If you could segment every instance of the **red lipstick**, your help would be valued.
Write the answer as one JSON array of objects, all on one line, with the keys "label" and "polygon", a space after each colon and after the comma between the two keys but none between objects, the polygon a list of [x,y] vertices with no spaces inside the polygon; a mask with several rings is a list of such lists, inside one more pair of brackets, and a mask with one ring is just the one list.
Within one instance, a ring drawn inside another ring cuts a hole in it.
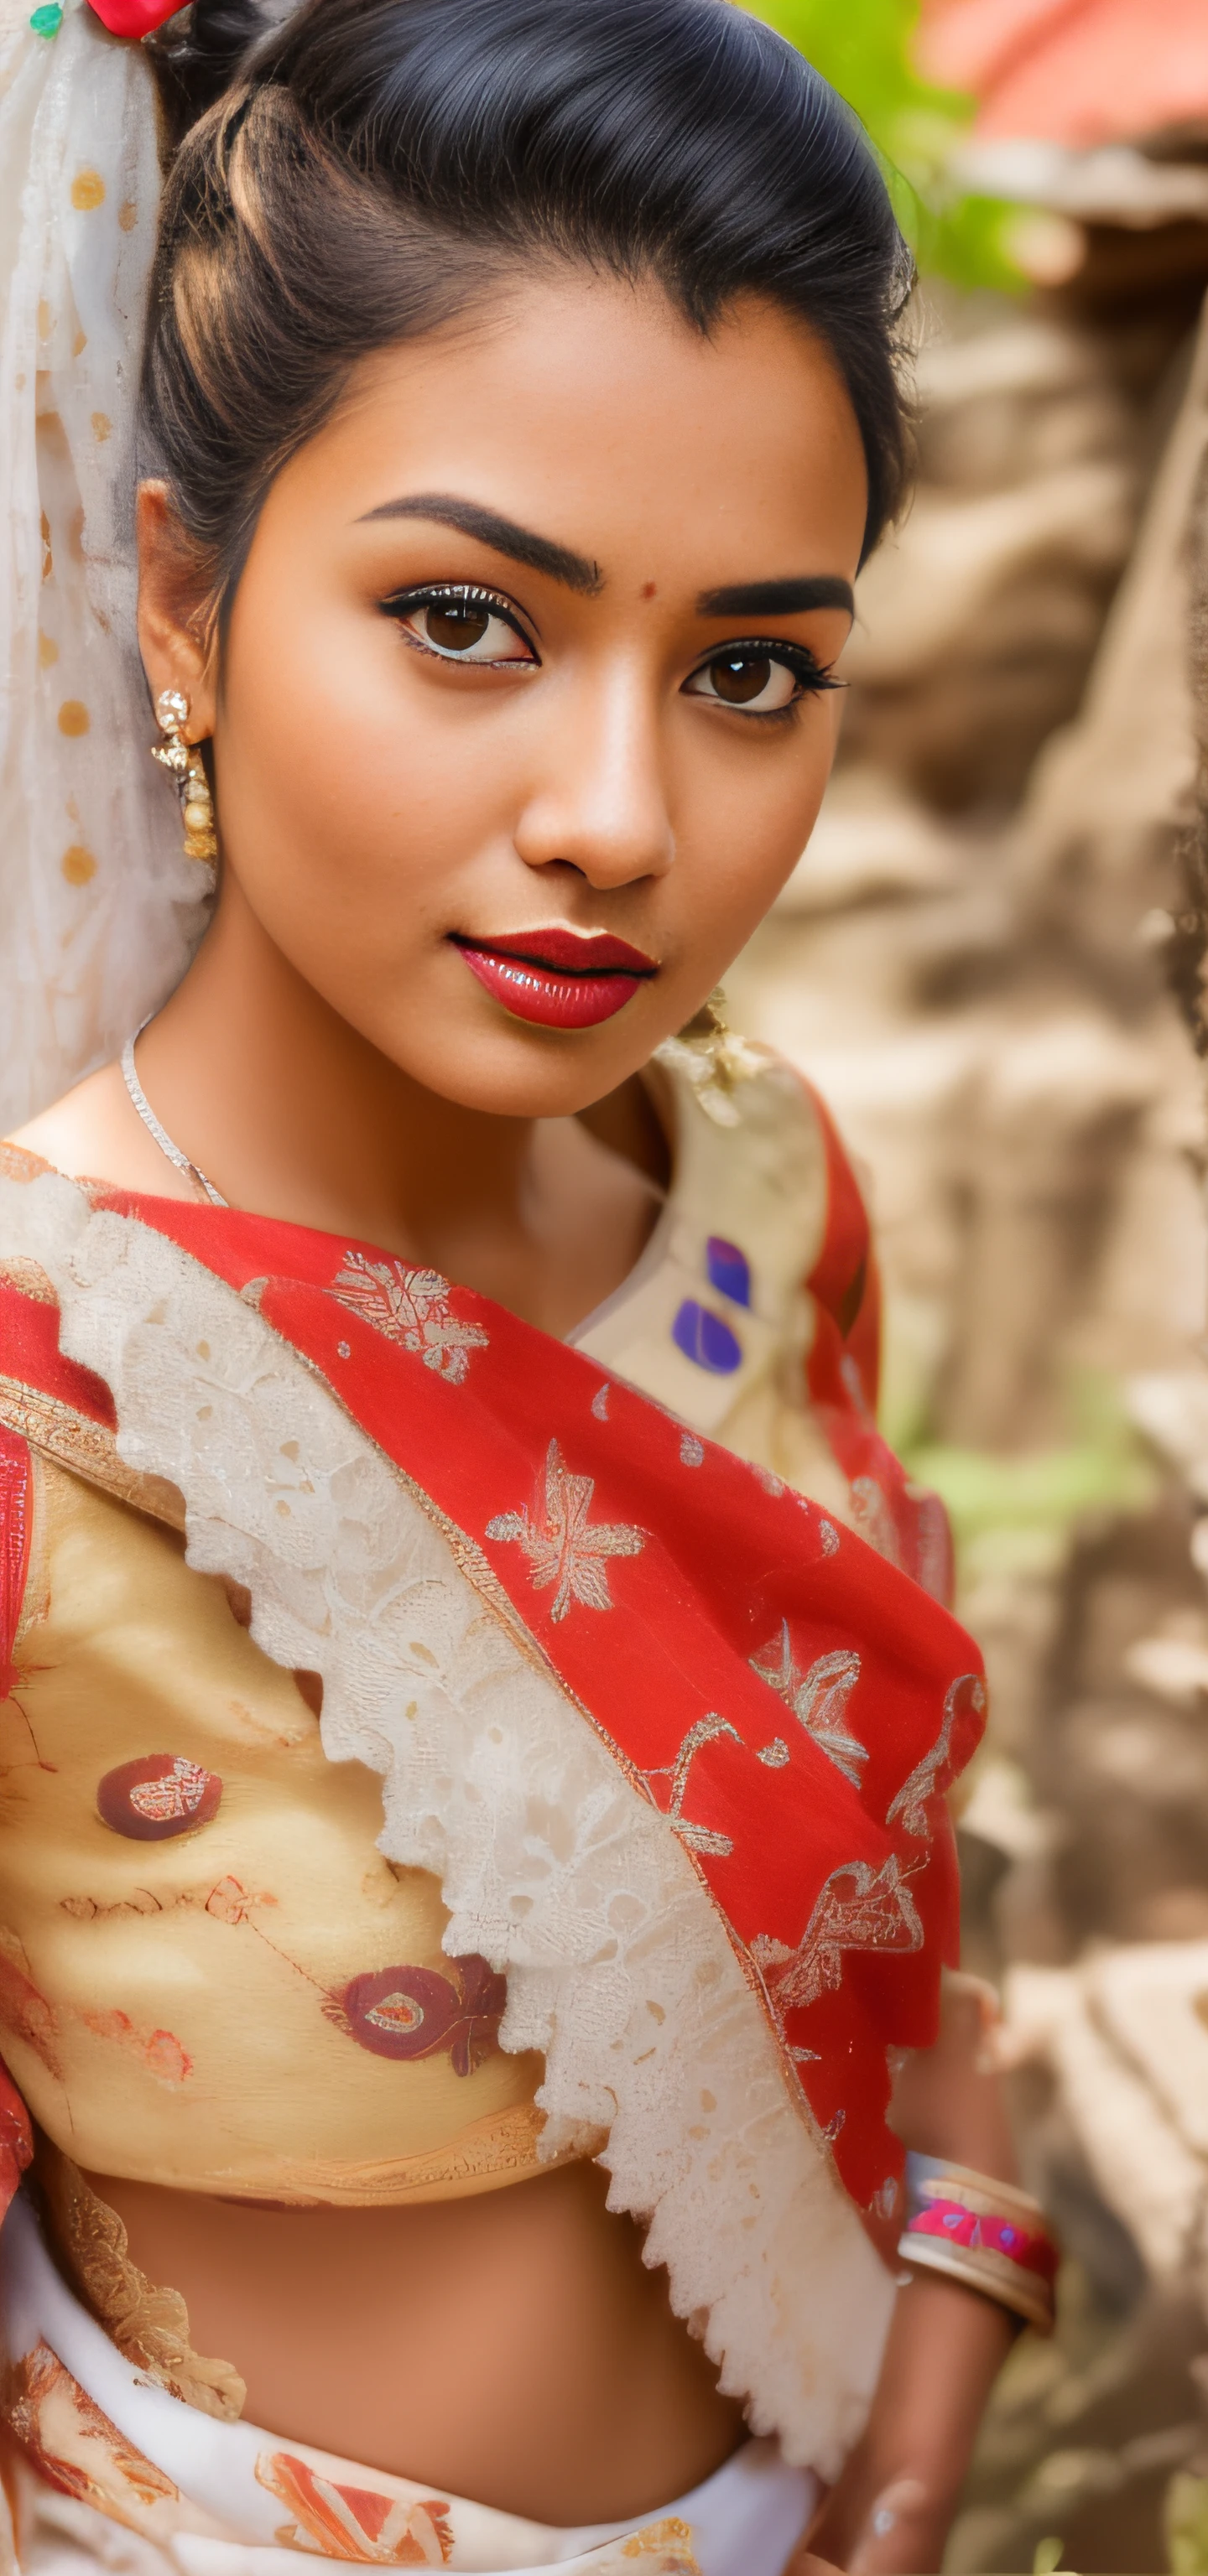
[{"label": "red lipstick", "polygon": [[580,935],[558,925],[479,940],[455,934],[453,942],[480,983],[511,1015],[536,1025],[572,1029],[596,1026],[620,1012],[641,983],[657,974],[657,962],[622,940],[604,933]]}]

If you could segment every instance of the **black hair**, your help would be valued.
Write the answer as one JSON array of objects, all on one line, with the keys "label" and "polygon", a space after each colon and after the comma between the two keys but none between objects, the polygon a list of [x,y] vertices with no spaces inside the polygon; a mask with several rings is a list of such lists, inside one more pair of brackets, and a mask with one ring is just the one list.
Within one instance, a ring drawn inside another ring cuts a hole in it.
[{"label": "black hair", "polygon": [[738,295],[768,298],[822,336],[846,385],[863,442],[868,478],[866,553],[901,503],[908,442],[899,377],[901,319],[913,273],[875,157],[856,117],[791,45],[728,0],[312,0],[274,29],[250,0],[196,0],[152,42],[172,148],[153,279],[142,388],[143,469],[163,474],[219,604],[234,585],[272,476],[334,408],[352,367],[369,353],[436,327],[488,293],[508,268],[544,257],[582,262],[627,279],[653,278],[702,333]]}]

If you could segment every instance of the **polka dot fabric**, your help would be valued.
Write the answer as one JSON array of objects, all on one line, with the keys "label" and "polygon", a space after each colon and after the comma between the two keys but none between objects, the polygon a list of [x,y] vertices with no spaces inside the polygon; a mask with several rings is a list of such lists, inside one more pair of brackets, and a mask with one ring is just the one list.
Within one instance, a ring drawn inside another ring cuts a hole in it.
[{"label": "polka dot fabric", "polygon": [[5,15],[0,43],[0,465],[8,548],[0,621],[0,1130],[35,1113],[91,1064],[104,1059],[177,982],[202,923],[208,873],[184,860],[172,787],[146,755],[155,732],[134,642],[133,452],[134,349],[154,235],[159,186],[152,74],[138,47],[112,36],[84,0]]}]

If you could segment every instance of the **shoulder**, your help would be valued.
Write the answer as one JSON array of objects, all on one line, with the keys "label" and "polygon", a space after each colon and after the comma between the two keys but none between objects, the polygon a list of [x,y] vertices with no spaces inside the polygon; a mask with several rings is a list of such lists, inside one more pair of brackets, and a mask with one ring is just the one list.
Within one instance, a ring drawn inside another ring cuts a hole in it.
[{"label": "shoulder", "polygon": [[106,1182],[114,1187],[161,1196],[191,1196],[144,1129],[127,1094],[119,1065],[113,1062],[88,1075],[55,1103],[3,1139],[5,1144],[71,1178]]}]

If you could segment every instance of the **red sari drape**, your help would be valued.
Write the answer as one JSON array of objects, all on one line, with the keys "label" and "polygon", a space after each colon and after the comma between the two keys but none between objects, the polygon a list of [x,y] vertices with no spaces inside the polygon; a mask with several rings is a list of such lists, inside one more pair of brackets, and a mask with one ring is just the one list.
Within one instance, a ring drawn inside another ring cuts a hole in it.
[{"label": "red sari drape", "polygon": [[[940,1966],[956,1954],[958,1878],[944,1792],[979,1738],[984,1700],[977,1649],[952,1617],[907,1576],[793,1490],[706,1441],[593,1361],[486,1300],[366,1245],[241,1212],[92,1190],[92,1202],[155,1229],[242,1298],[306,1362],[446,1529],[461,1571],[556,1676],[581,1722],[595,1728],[636,1790],[666,1816],[725,1924],[801,2110],[826,2140],[840,2178],[888,2258],[899,2227],[901,2149],[886,2125],[889,2050],[927,2045],[936,2033]],[[0,1288],[2,1374],[120,1432],[107,1388],[58,1353],[55,1308],[11,1285]],[[20,1598],[10,1558],[5,1599]]]}]

